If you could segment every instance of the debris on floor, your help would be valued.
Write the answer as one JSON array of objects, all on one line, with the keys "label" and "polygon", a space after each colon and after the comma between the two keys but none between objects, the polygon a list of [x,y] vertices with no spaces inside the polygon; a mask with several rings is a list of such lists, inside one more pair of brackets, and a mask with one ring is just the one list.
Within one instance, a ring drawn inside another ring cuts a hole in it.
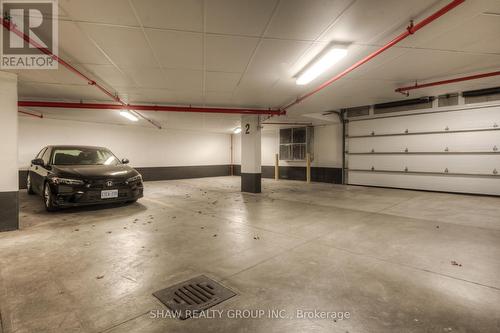
[{"label": "debris on floor", "polygon": [[214,234],[213,237],[217,237],[217,234]]},{"label": "debris on floor", "polygon": [[457,266],[462,267],[462,264],[459,263],[454,260],[452,260],[451,263],[453,266]]},{"label": "debris on floor", "polygon": [[97,279],[103,279],[104,277],[104,275],[100,275],[95,278]]},{"label": "debris on floor", "polygon": [[79,230],[78,228],[73,230],[76,232],[80,231]]},{"label": "debris on floor", "polygon": [[105,233],[111,234],[112,232],[113,231],[108,231]]},{"label": "debris on floor", "polygon": [[256,240],[260,240],[260,237],[258,236],[254,236],[253,239]]}]

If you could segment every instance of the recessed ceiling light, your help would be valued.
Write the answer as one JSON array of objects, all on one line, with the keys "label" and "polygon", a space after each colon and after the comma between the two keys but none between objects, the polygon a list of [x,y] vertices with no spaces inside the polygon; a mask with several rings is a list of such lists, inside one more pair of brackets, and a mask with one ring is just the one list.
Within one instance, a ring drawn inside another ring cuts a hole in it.
[{"label": "recessed ceiling light", "polygon": [[133,121],[135,122],[139,120],[138,118],[128,111],[126,110],[122,110],[121,112],[120,110],[120,115],[128,119],[128,120]]},{"label": "recessed ceiling light", "polygon": [[336,46],[329,50],[308,68],[300,74],[296,80],[296,85],[304,85],[309,83],[336,63],[347,55],[347,49]]},{"label": "recessed ceiling light", "polygon": [[234,134],[238,134],[241,133],[241,127],[238,127],[234,129],[233,132]]}]

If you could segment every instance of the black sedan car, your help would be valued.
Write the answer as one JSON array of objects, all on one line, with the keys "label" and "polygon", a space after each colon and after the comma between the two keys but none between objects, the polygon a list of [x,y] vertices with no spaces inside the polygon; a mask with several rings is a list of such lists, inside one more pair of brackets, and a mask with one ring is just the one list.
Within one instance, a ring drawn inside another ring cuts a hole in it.
[{"label": "black sedan car", "polygon": [[85,146],[49,146],[42,149],[31,163],[27,178],[27,188],[29,194],[38,194],[42,196],[47,210],[52,211],[65,207],[120,202],[134,202],[143,196],[143,185],[142,176],[134,169],[128,165],[128,159],[119,160],[108,148]]}]

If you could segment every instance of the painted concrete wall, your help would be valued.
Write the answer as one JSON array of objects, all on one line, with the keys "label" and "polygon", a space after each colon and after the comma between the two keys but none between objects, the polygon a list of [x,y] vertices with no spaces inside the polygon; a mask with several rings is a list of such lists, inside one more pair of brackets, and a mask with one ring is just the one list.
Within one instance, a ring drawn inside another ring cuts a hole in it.
[{"label": "painted concrete wall", "polygon": [[[314,129],[315,133],[314,144],[314,160],[311,166],[320,167],[325,167],[342,168],[342,128],[340,124],[324,126],[316,126]],[[279,128],[275,127],[267,127],[262,130],[261,140],[262,144],[262,166],[274,166],[275,156],[279,151]],[[240,135],[233,135],[233,152],[234,164],[240,164],[241,160],[241,144]],[[305,162],[292,162],[280,161],[280,166],[305,166]]]},{"label": "painted concrete wall", "polygon": [[19,229],[19,216],[18,175],[18,163],[17,159],[18,153],[18,125],[17,104],[18,100],[17,89],[17,75],[12,73],[0,72],[0,112],[1,116],[0,127],[0,166],[0,232]]},{"label": "painted concrete wall", "polygon": [[[159,130],[151,128],[101,124],[73,121],[24,117],[19,117],[19,169],[27,169],[29,163],[43,146],[48,145],[66,144],[107,146],[120,158],[128,158],[134,167],[198,166],[196,165],[229,165],[231,160],[230,150],[231,138],[230,134],[179,130]],[[314,156],[313,166],[328,167],[342,167],[342,143],[341,125],[332,125],[315,127]],[[262,166],[274,166],[274,156],[279,150],[279,131],[277,127],[262,129]],[[233,164],[241,164],[241,135],[233,135]],[[305,166],[305,162],[290,162],[280,161],[281,166]]]},{"label": "painted concrete wall", "polygon": [[86,145],[105,146],[115,153],[119,158],[128,158],[134,167],[198,166],[205,165],[230,165],[230,134],[166,129],[162,130],[151,128],[90,123],[73,121],[19,117],[19,168],[24,169],[28,167],[30,162],[43,146],[63,144],[70,145]]},{"label": "painted concrete wall", "polygon": [[18,128],[17,101],[17,75],[5,72],[0,72],[0,112],[1,116],[0,127],[1,138],[0,143],[0,162],[1,166],[0,181],[0,192],[18,191],[17,165],[18,145],[17,146]]}]

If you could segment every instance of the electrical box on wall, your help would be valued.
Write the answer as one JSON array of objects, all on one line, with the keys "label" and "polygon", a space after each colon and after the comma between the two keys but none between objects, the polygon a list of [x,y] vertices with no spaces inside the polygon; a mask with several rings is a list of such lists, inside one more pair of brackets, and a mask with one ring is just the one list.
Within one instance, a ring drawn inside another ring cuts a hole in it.
[{"label": "electrical box on wall", "polygon": [[306,154],[309,153],[311,161],[314,159],[313,151],[314,139],[314,127],[311,126],[307,127],[301,127],[280,129],[279,159],[287,161],[306,161]]}]

